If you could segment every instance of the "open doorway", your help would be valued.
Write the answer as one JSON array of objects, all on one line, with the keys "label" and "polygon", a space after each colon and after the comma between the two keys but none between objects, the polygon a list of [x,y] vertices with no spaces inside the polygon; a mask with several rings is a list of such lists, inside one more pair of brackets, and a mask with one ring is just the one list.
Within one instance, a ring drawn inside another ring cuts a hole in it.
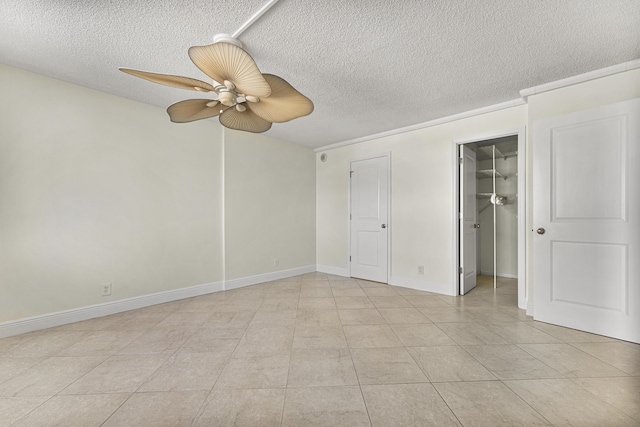
[{"label": "open doorway", "polygon": [[524,129],[458,141],[454,141],[458,167],[456,171],[456,236],[458,236],[456,248],[458,286],[455,294],[462,295],[469,293],[477,286],[487,288],[512,287],[518,296],[518,308],[526,308],[524,259],[525,237],[524,208]]}]

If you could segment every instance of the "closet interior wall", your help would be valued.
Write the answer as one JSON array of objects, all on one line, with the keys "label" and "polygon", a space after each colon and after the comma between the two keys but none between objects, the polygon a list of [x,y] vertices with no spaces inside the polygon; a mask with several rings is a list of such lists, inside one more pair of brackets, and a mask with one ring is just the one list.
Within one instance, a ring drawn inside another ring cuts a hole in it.
[{"label": "closet interior wall", "polygon": [[[478,157],[477,168],[477,191],[478,195],[477,216],[480,226],[477,237],[477,264],[481,275],[516,278],[518,273],[517,192],[518,188],[517,163],[517,151],[513,148],[518,142],[514,140],[499,142],[494,144],[478,143],[477,152]],[[495,195],[505,197],[503,205],[492,205],[490,196],[494,193],[494,183],[492,171],[495,165],[496,170],[495,185]],[[494,163],[492,148],[495,144],[497,149]]]}]

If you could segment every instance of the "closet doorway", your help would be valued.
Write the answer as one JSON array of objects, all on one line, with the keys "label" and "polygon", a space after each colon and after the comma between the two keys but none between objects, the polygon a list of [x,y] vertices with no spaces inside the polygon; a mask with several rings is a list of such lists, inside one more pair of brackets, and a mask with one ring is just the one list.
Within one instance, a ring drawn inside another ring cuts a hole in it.
[{"label": "closet doorway", "polygon": [[456,236],[458,236],[456,248],[458,288],[456,294],[463,295],[469,292],[477,285],[494,288],[518,284],[518,308],[526,308],[524,258],[525,238],[524,205],[524,129],[455,142],[457,162],[456,198],[457,206]]}]

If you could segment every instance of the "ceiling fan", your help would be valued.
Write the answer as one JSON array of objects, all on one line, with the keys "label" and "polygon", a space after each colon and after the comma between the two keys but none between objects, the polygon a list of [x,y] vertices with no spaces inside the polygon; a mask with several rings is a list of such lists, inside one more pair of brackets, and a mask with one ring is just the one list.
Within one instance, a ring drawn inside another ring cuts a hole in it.
[{"label": "ceiling fan", "polygon": [[228,128],[244,131],[259,133],[269,130],[273,123],[286,122],[310,114],[314,108],[313,103],[282,78],[271,74],[262,74],[253,59],[243,48],[237,37],[279,0],[271,0],[237,31],[233,35],[219,34],[214,37],[214,44],[190,47],[188,51],[189,56],[195,65],[213,80],[211,84],[197,79],[172,75],[155,73],[124,68],[119,68],[123,72],[156,83],[210,94],[210,99],[192,99],[178,102],[168,107],[167,111],[172,122],[183,123],[218,116],[221,124]]}]

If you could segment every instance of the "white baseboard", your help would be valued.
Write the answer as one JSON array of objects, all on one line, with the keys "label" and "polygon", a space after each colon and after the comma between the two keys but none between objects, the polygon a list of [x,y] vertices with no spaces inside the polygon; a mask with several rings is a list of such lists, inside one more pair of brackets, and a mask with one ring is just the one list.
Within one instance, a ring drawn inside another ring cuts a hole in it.
[{"label": "white baseboard", "polygon": [[350,273],[348,268],[343,268],[318,264],[317,266],[316,264],[316,271],[323,273],[339,276],[346,277],[350,277]]},{"label": "white baseboard", "polygon": [[532,301],[528,301],[527,303],[526,310],[526,315],[531,316],[535,315],[534,314],[534,306]]},{"label": "white baseboard", "polygon": [[155,305],[216,292],[224,290],[224,285],[222,281],[213,283],[198,285],[141,296],[68,310],[6,322],[0,324],[0,338],[7,337],[91,319]]},{"label": "white baseboard", "polygon": [[268,273],[249,277],[193,286],[115,301],[83,307],[0,323],[0,338],[7,337],[91,319],[155,305],[217,292],[290,277],[316,271],[315,265],[308,266]]},{"label": "white baseboard", "polygon": [[[517,279],[518,277],[518,275],[516,274],[502,273],[497,273],[496,276],[499,277],[510,278]],[[492,276],[493,276],[493,272],[480,272],[481,275]]]},{"label": "white baseboard", "polygon": [[286,278],[308,273],[315,272],[317,267],[314,265],[308,265],[310,266],[299,267],[291,269],[272,272],[241,278],[233,279],[225,281],[224,286],[224,290],[230,290],[252,285]]},{"label": "white baseboard", "polygon": [[390,276],[389,279],[389,284],[392,285],[423,291],[447,295],[453,295],[451,287],[449,284],[439,284],[398,277],[396,276]]}]

